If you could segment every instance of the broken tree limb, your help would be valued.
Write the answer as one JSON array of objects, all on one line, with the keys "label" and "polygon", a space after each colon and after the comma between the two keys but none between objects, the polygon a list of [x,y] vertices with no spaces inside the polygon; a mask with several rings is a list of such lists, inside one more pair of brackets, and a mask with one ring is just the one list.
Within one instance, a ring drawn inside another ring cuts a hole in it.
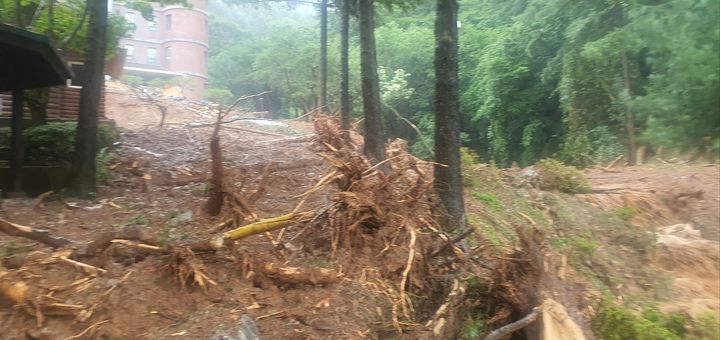
[{"label": "broken tree limb", "polygon": [[528,315],[523,318],[519,320],[504,326],[491,332],[484,340],[497,340],[502,338],[529,325],[537,320],[541,310],[539,307],[535,307]]},{"label": "broken tree limb", "polygon": [[431,254],[431,258],[435,257],[443,252],[450,247],[453,246],[464,239],[475,231],[474,227],[470,226],[468,226],[465,231],[457,235],[457,236],[450,240],[446,240],[446,241],[441,247],[436,250]]},{"label": "broken tree limb", "polygon": [[608,170],[614,167],[618,162],[624,158],[624,155],[621,154],[612,161],[603,169]]},{"label": "broken tree limb", "polygon": [[98,275],[99,274],[103,274],[107,272],[106,270],[101,268],[97,267],[84,263],[67,258],[69,257],[64,256],[60,256],[59,259],[64,262],[68,263],[76,267],[84,270],[90,274]]},{"label": "broken tree limb", "polygon": [[289,223],[293,221],[313,214],[313,212],[305,212],[301,213],[291,213],[273,218],[261,220],[229,231],[223,234],[224,238],[228,240],[238,240],[249,236],[279,229],[285,227]]},{"label": "broken tree limb", "polygon": [[0,217],[0,231],[8,235],[26,238],[35,241],[37,241],[54,248],[59,248],[70,245],[72,242],[63,238],[50,235],[49,231],[41,229],[37,229],[30,227],[17,224],[10,222]]},{"label": "broken tree limb", "polygon": [[307,284],[316,285],[337,283],[343,276],[334,270],[325,268],[305,268],[281,266],[275,263],[265,263],[260,269],[265,276],[285,284],[297,285],[298,284]]},{"label": "broken tree limb", "polygon": [[404,117],[393,107],[385,103],[384,103],[386,107],[390,109],[394,113],[396,117],[404,122],[412,128],[415,132],[419,141],[432,157],[434,157],[434,151],[429,145],[426,141],[422,133],[417,126],[410,121]]},{"label": "broken tree limb", "polygon": [[432,329],[432,335],[422,337],[422,339],[449,339],[456,338],[461,325],[458,313],[458,308],[465,298],[466,286],[455,278],[453,285],[444,302],[437,310],[433,317],[425,326]]}]

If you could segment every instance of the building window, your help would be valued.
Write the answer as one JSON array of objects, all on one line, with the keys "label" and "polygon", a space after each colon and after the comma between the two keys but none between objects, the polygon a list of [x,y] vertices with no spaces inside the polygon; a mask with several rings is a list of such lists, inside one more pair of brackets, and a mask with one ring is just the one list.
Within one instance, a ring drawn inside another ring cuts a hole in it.
[{"label": "building window", "polygon": [[150,21],[148,21],[148,29],[151,31],[156,31],[157,27],[157,19],[154,15]]},{"label": "building window", "polygon": [[165,50],[165,63],[168,67],[170,65],[172,53],[172,47],[166,47]]},{"label": "building window", "polygon": [[171,14],[167,14],[165,17],[165,23],[166,29],[171,29],[172,25],[172,16]]},{"label": "building window", "polygon": [[135,46],[127,44],[129,45],[125,45],[124,47],[126,50],[126,60],[129,61],[133,60],[134,52],[134,47]]},{"label": "building window", "polygon": [[134,12],[130,11],[127,11],[124,16],[125,20],[129,23],[134,24],[135,22],[135,16]]},{"label": "building window", "polygon": [[157,52],[156,48],[148,48],[147,53],[147,60],[149,64],[155,64],[157,60],[156,61],[157,56]]}]

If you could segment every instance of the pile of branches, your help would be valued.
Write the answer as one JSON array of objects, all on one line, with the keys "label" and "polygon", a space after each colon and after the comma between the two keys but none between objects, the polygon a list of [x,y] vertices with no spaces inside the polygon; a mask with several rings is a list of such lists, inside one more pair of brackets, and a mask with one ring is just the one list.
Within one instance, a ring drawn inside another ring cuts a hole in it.
[{"label": "pile of branches", "polygon": [[[305,193],[305,197],[329,185],[335,186],[336,190],[331,203],[317,210],[312,218],[302,224],[303,230],[288,242],[298,242],[303,249],[324,251],[342,267],[348,276],[367,280],[369,286],[376,288],[392,302],[392,326],[400,332],[420,326],[416,321],[431,318],[440,301],[429,299],[411,299],[410,296],[445,296],[454,286],[443,274],[451,268],[443,266],[433,254],[440,248],[447,245],[449,238],[439,231],[438,225],[434,217],[430,192],[433,184],[431,163],[420,160],[408,153],[406,141],[397,140],[389,144],[386,161],[373,165],[363,156],[360,148],[351,141],[343,132],[335,118],[322,116],[315,119],[316,144],[320,149],[319,154],[332,166],[332,171],[321,179],[315,187]],[[384,263],[376,270],[370,270],[362,265],[369,263]]]}]

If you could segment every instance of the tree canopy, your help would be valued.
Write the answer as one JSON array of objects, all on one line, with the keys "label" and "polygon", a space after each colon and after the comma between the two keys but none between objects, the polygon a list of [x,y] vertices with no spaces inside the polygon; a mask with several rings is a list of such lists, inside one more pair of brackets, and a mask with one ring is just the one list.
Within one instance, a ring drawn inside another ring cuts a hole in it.
[{"label": "tree canopy", "polygon": [[[720,148],[720,30],[717,21],[720,5],[717,1],[691,0],[615,0],[601,1],[509,0],[462,0],[459,13],[459,76],[463,144],[474,149],[482,159],[508,167],[513,161],[525,166],[548,156],[581,166],[605,162],[627,151],[631,144],[651,150],[660,147],[699,154],[717,152]],[[218,0],[210,4],[213,15],[211,38],[211,87],[243,94],[274,90],[274,108],[279,115],[292,115],[314,108],[319,74],[318,14],[310,7],[291,8],[278,4],[267,7],[229,6]],[[399,10],[377,5],[376,41],[387,136],[410,139],[419,155],[430,156],[418,141],[432,142],[433,40],[433,7],[430,1],[420,1]],[[331,10],[330,21],[328,106],[337,107],[339,87],[339,14]],[[350,52],[351,89],[355,119],[359,119],[359,53],[357,29],[351,25]],[[422,129],[422,137],[393,114],[388,105]]]}]

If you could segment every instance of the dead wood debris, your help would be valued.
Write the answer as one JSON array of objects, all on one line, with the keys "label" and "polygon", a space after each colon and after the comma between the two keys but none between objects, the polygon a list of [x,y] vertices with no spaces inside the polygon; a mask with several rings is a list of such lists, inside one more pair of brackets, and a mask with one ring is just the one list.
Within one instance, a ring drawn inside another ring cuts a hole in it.
[{"label": "dead wood debris", "polygon": [[532,312],[527,315],[519,320],[504,326],[491,332],[484,340],[497,340],[502,339],[506,337],[514,332],[519,330],[529,325],[535,321],[538,317],[542,310],[539,307],[535,307]]},{"label": "dead wood debris", "polygon": [[325,285],[339,282],[342,279],[343,275],[334,270],[325,268],[304,268],[285,266],[270,262],[259,267],[261,273],[272,280],[283,284],[292,286],[297,285]]},{"label": "dead wood debris", "polygon": [[[295,210],[299,210],[305,198],[325,186],[334,185],[338,190],[330,204],[317,210],[313,217],[301,225],[305,228],[287,242],[298,242],[302,245],[298,249],[321,249],[326,251],[331,259],[341,259],[369,252],[369,261],[375,262],[387,257],[406,259],[404,264],[398,264],[390,270],[369,271],[364,268],[353,267],[352,261],[343,263],[343,269],[350,275],[360,275],[366,286],[387,297],[392,305],[391,327],[401,334],[405,330],[416,330],[420,325],[414,320],[430,316],[430,309],[435,312],[432,302],[414,301],[409,297],[446,289],[447,283],[427,278],[434,277],[453,269],[434,259],[431,255],[434,249],[451,247],[454,251],[461,252],[449,237],[441,238],[437,234],[443,234],[435,221],[430,194],[432,186],[432,164],[418,159],[408,153],[406,141],[397,140],[388,145],[387,158],[380,164],[373,165],[363,156],[361,150],[344,134],[335,118],[317,115],[314,121],[316,133],[316,145],[323,150],[319,154],[334,169],[319,181],[317,185],[301,196],[303,200]],[[457,326],[453,328],[443,334],[452,334],[457,331]],[[454,304],[445,308],[453,308],[452,315],[459,306]]]},{"label": "dead wood debris", "polygon": [[38,229],[13,223],[1,218],[0,219],[0,232],[4,233],[8,235],[21,237],[40,242],[44,244],[55,248],[59,248],[70,245],[70,241],[60,237],[53,236],[46,230]]}]

